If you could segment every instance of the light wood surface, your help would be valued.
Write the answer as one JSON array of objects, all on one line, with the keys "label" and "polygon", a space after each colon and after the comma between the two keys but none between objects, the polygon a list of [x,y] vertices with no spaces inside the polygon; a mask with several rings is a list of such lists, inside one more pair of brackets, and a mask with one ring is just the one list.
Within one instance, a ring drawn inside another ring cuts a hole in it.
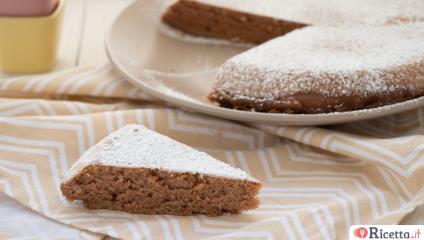
[{"label": "light wood surface", "polygon": [[134,0],[67,0],[63,25],[62,40],[58,55],[58,61],[56,69],[68,68],[74,66],[87,66],[103,64],[108,61],[105,53],[104,44],[104,37],[108,29],[117,15],[129,4]]}]

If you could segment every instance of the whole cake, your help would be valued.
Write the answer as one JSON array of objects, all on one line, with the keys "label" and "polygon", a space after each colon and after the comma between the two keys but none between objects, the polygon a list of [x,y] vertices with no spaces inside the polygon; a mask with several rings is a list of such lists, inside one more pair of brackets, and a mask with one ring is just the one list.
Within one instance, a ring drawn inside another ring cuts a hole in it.
[{"label": "whole cake", "polygon": [[314,26],[300,29],[251,49],[230,59],[219,69],[213,89],[209,96],[210,100],[218,103],[223,107],[262,112],[301,113],[317,113],[338,112],[375,107],[398,102],[424,95],[424,25],[418,23],[386,26],[353,26],[341,28],[337,27]]},{"label": "whole cake", "polygon": [[73,165],[67,178],[61,185],[62,192],[69,201],[82,200],[86,208],[120,210],[132,213],[151,214],[167,214],[180,215],[203,214],[211,216],[217,216],[227,213],[237,213],[258,207],[259,202],[257,195],[261,185],[258,181],[241,170],[232,167],[204,153],[191,148],[183,144],[138,125],[127,125],[107,137],[91,148]]},{"label": "whole cake", "polygon": [[323,0],[170,0],[161,20],[171,27],[190,34],[205,37],[222,39],[239,42],[258,44],[282,35],[294,30],[308,25],[339,26],[346,24],[366,24],[379,25],[421,21],[424,21],[424,5],[422,0],[361,0],[345,1]]}]

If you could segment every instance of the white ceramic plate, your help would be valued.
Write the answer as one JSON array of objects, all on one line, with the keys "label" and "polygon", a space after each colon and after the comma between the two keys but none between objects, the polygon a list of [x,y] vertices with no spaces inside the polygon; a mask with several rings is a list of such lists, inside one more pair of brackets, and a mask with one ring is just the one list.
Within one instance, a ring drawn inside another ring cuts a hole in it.
[{"label": "white ceramic plate", "polygon": [[228,119],[246,122],[304,126],[343,123],[380,117],[413,109],[424,105],[424,97],[378,108],[340,113],[318,114],[294,114],[258,113],[221,108],[207,101],[206,96],[211,88],[213,81],[215,69],[230,57],[246,49],[239,47],[188,42],[163,33],[163,27],[160,23],[160,17],[168,0],[138,0],[129,6],[120,14],[112,26],[106,38],[106,47],[109,58],[117,70],[125,76],[127,80],[149,94],[176,106],[184,109]]}]

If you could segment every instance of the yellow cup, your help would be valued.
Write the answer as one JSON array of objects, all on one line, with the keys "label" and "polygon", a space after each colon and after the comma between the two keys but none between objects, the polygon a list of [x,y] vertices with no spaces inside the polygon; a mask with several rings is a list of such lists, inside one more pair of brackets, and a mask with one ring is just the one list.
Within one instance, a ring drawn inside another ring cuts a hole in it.
[{"label": "yellow cup", "polygon": [[45,72],[51,70],[55,62],[60,35],[60,27],[62,20],[64,5],[64,0],[60,0],[58,5],[54,12],[48,16],[36,17],[0,17],[0,70],[10,73],[34,73]]}]

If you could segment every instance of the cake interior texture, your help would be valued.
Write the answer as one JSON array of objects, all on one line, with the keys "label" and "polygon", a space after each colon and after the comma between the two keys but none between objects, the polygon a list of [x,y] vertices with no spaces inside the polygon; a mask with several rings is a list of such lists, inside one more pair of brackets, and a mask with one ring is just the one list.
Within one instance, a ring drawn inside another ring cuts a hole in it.
[{"label": "cake interior texture", "polygon": [[68,181],[61,185],[61,189],[65,197],[69,200],[82,200],[85,207],[92,209],[108,209],[125,211],[130,213],[184,215],[202,214],[210,216],[217,216],[227,213],[239,213],[245,210],[256,208],[260,203],[256,196],[262,184],[245,180],[224,178],[193,173],[172,172],[156,169],[119,167],[97,164],[93,164],[85,167],[77,174]]},{"label": "cake interior texture", "polygon": [[267,16],[262,16],[251,13],[238,11],[233,9],[220,7],[203,3],[199,1],[189,0],[179,0],[169,7],[162,17],[162,21],[172,27],[187,33],[204,37],[214,38],[227,40],[235,42],[258,44],[265,42],[271,39],[285,34],[296,29],[306,26],[305,24],[278,19]]}]

